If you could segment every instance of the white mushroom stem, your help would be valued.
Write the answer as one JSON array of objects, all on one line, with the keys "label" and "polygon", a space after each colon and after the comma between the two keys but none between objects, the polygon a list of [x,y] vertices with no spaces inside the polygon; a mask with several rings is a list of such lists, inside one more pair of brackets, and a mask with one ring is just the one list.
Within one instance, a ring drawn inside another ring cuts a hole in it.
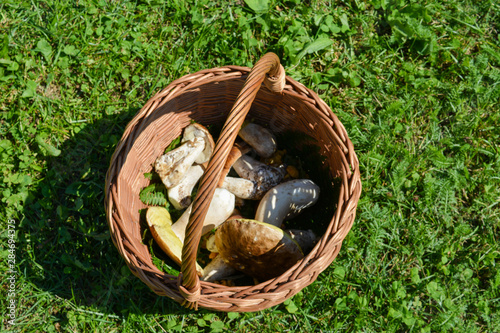
[{"label": "white mushroom stem", "polygon": [[205,141],[205,145],[203,150],[201,154],[195,159],[195,163],[202,164],[209,161],[214,148],[215,144],[212,137],[207,128],[197,123],[194,123],[187,126],[184,130],[183,137],[181,143],[193,140],[195,138],[203,138]]},{"label": "white mushroom stem", "polygon": [[190,167],[187,172],[185,176],[180,183],[168,189],[168,197],[171,204],[173,205],[175,209],[179,210],[187,208],[191,203],[191,194],[194,187],[197,183],[203,174],[204,170],[202,166],[194,164]]},{"label": "white mushroom stem", "polygon": [[202,164],[209,160],[214,148],[214,142],[212,137],[208,131],[204,126],[195,123],[190,125],[185,128],[181,143],[184,143],[177,148],[159,157],[155,163],[155,168],[167,189],[177,185],[182,181],[190,167],[195,163]]},{"label": "white mushroom stem", "polygon": [[235,162],[242,156],[251,151],[251,147],[245,143],[239,143],[237,141],[231,149],[229,153],[222,171],[221,174],[217,187],[222,187],[223,183],[225,179],[232,167]]},{"label": "white mushroom stem", "polygon": [[277,145],[275,136],[267,129],[259,125],[253,123],[249,123],[249,124],[245,126],[239,131],[238,135],[256,151],[258,155],[262,157],[267,158],[273,155],[276,150]]},{"label": "white mushroom stem", "polygon": [[[234,210],[235,204],[235,195],[224,189],[217,188],[211,202],[203,224],[202,235],[217,227],[231,216]],[[183,243],[184,241],[186,228],[192,211],[192,203],[176,222],[172,226],[172,230]]]},{"label": "white mushroom stem", "polygon": [[227,176],[229,177],[225,177],[224,181],[221,187],[229,191],[239,198],[244,199],[257,199],[257,184],[253,181],[242,178],[231,177]]},{"label": "white mushroom stem", "polygon": [[[168,210],[163,207],[156,206],[148,208],[146,219],[149,227],[155,239],[164,252],[168,254],[176,263],[181,264],[182,254],[182,249],[185,238],[185,233],[189,218],[192,208],[191,204],[179,219],[173,224]],[[210,205],[203,224],[202,235],[215,228],[226,220],[232,215],[234,208],[235,196],[226,190],[222,189],[216,189],[215,193]],[[197,266],[197,271],[202,275],[204,270]]]},{"label": "white mushroom stem", "polygon": [[274,187],[266,193],[260,202],[256,212],[255,220],[271,224],[280,227],[282,222],[299,214],[302,210],[315,204],[319,197],[320,188],[313,182],[307,179],[298,179],[282,183]]},{"label": "white mushroom stem", "polygon": [[177,148],[172,150],[158,158],[155,163],[155,169],[159,175],[167,189],[172,187],[180,183],[189,169],[205,148],[205,140],[202,138],[194,138],[194,139],[186,142]]}]

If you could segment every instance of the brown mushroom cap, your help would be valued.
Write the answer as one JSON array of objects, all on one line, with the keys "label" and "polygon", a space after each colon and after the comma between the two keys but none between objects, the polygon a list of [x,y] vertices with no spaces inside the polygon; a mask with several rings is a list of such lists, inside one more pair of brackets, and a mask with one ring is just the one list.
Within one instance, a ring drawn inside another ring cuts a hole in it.
[{"label": "brown mushroom cap", "polygon": [[273,278],[282,274],[296,263],[303,258],[303,253],[299,245],[287,234],[282,229],[266,223],[248,219],[232,219],[226,221],[217,228],[215,235],[215,243],[223,259],[227,264],[248,275],[261,280],[267,280]]}]

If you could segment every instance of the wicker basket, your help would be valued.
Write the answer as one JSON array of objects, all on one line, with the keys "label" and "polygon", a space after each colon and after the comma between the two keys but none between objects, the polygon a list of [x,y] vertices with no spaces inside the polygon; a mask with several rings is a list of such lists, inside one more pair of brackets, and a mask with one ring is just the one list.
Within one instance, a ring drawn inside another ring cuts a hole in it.
[{"label": "wicker basket", "polygon": [[[169,297],[189,308],[196,309],[200,306],[211,310],[245,312],[262,310],[283,302],[313,282],[321,272],[332,263],[353,223],[361,189],[358,160],[344,127],[326,104],[312,91],[285,75],[276,55],[269,52],[257,62],[252,70],[246,67],[230,66],[205,70],[181,77],[150,99],[128,125],[112,157],[106,180],[105,208],[113,242],[133,273],[145,283],[158,295]],[[231,287],[198,280],[195,267],[198,246],[201,236],[202,223],[217,184],[228,153],[248,112],[255,122],[263,124],[277,132],[286,129],[293,129],[307,134],[316,140],[332,177],[341,178],[337,207],[324,234],[311,252],[306,257],[280,276],[256,285]],[[200,182],[198,193],[195,199],[183,249],[181,273],[177,276],[166,274],[155,267],[147,245],[143,244],[139,210],[147,207],[139,199],[139,191],[149,184],[143,173],[151,172],[154,161],[192,120],[205,125],[224,124],[212,157]]]}]

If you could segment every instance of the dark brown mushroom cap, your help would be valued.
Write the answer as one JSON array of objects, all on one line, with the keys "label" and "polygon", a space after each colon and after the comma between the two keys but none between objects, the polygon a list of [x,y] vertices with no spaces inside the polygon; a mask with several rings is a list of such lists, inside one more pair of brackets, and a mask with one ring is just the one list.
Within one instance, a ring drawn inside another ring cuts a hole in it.
[{"label": "dark brown mushroom cap", "polygon": [[240,130],[238,134],[241,138],[251,146],[252,146],[259,156],[266,158],[271,157],[275,152],[277,148],[276,138],[272,132],[268,129],[254,123],[249,123]]},{"label": "dark brown mushroom cap", "polygon": [[287,234],[282,229],[266,223],[248,219],[232,219],[225,222],[219,226],[215,234],[215,243],[219,251],[219,253],[227,264],[240,271],[250,276],[264,281],[278,276],[282,274],[296,263],[303,258],[303,253],[298,244]]}]

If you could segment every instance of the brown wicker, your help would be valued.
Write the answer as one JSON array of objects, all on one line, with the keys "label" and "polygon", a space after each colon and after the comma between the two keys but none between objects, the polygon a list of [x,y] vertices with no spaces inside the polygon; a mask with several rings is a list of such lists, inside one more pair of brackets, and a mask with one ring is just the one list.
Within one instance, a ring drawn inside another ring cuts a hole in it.
[{"label": "brown wicker", "polygon": [[[276,54],[268,53],[257,62],[252,70],[246,67],[230,66],[205,70],[185,76],[173,82],[149,100],[128,125],[112,157],[106,180],[105,208],[113,242],[132,272],[160,296],[167,296],[189,308],[196,309],[200,306],[211,310],[245,312],[262,310],[283,302],[313,282],[321,272],[329,266],[338,254],[344,239],[352,226],[361,190],[360,174],[357,155],[343,125],[324,102],[312,91],[289,77],[285,77],[283,69]],[[202,223],[226,160],[240,127],[248,112],[253,121],[265,125],[275,132],[291,129],[303,132],[316,139],[331,175],[341,179],[337,208],[324,234],[311,252],[281,276],[256,285],[244,286],[227,286],[201,281],[196,274],[195,263]],[[201,180],[188,227],[182,255],[183,262],[179,276],[168,275],[156,268],[152,261],[148,246],[142,243],[139,210],[147,207],[139,200],[139,191],[149,184],[143,173],[151,172],[153,162],[192,120],[205,125],[224,124],[213,155]]]}]

